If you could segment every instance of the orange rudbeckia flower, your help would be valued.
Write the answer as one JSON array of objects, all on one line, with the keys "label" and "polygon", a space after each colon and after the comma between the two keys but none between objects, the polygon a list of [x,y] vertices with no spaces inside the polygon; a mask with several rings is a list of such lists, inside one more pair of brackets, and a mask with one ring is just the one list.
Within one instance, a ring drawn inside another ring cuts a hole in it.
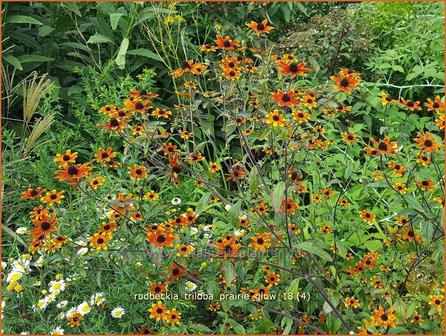
[{"label": "orange rudbeckia flower", "polygon": [[306,68],[306,63],[304,62],[297,63],[297,61],[293,62],[295,61],[289,63],[283,60],[279,60],[275,62],[277,63],[276,64],[279,68],[279,73],[286,76],[290,76],[292,78],[296,76],[297,75],[301,76],[305,76],[305,74],[311,70],[310,68]]},{"label": "orange rudbeckia flower", "polygon": [[249,28],[253,29],[257,35],[259,35],[263,33],[269,33],[272,29],[273,31],[274,27],[268,26],[267,23],[268,23],[266,18],[260,23],[256,23],[255,21],[251,21],[251,22],[246,24]]},{"label": "orange rudbeckia flower", "polygon": [[357,84],[361,82],[361,81],[354,76],[352,75],[340,75],[339,77],[333,76],[330,77],[330,79],[337,83],[336,84],[333,88],[337,91],[342,91],[346,93],[346,94],[350,94],[353,90],[360,90],[357,86]]},{"label": "orange rudbeckia flower", "polygon": [[275,93],[273,93],[273,100],[280,106],[294,106],[299,104],[299,100],[294,97],[296,91],[292,90],[291,90],[287,92],[281,91],[283,90],[279,90]]}]

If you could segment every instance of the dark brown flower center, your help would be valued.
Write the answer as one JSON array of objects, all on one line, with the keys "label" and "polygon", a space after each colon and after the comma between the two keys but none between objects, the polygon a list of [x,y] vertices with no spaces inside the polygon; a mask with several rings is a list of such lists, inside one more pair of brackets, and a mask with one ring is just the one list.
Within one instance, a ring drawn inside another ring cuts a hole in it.
[{"label": "dark brown flower center", "polygon": [[378,146],[378,149],[382,151],[386,151],[388,148],[387,144],[383,142],[380,142]]},{"label": "dark brown flower center", "polygon": [[142,102],[138,102],[135,104],[135,108],[138,110],[140,110],[144,108],[144,104]]},{"label": "dark brown flower center", "polygon": [[293,73],[297,73],[298,71],[298,65],[294,62],[293,62],[289,64],[289,71]]},{"label": "dark brown flower center", "polygon": [[69,175],[74,176],[78,174],[79,172],[79,171],[76,167],[72,166],[70,166],[67,171]]},{"label": "dark brown flower center", "polygon": [[286,93],[284,95],[283,93],[282,100],[284,102],[289,102],[291,99],[290,95]]},{"label": "dark brown flower center", "polygon": [[344,87],[348,87],[350,83],[348,79],[347,78],[343,78],[340,82],[340,86]]},{"label": "dark brown flower center", "polygon": [[111,127],[115,127],[119,126],[119,121],[115,118],[111,118],[109,122],[109,123]]},{"label": "dark brown flower center", "polygon": [[436,109],[440,107],[440,104],[438,103],[433,103],[432,107],[433,105],[433,109],[434,107]]},{"label": "dark brown flower center", "polygon": [[429,182],[428,184],[428,181],[424,180],[424,182],[423,180],[421,184],[424,186],[428,186]]},{"label": "dark brown flower center", "polygon": [[156,312],[159,314],[162,314],[163,313],[163,309],[161,308],[157,308]]},{"label": "dark brown flower center", "polygon": [[63,157],[63,161],[69,161],[71,158],[71,156],[69,155],[64,155]]},{"label": "dark brown flower center", "polygon": [[32,190],[30,194],[32,195],[30,196],[34,196],[33,197],[37,195],[38,193],[36,190]]},{"label": "dark brown flower center", "polygon": [[231,45],[230,41],[229,40],[225,40],[223,44],[223,45],[225,48],[229,48]]},{"label": "dark brown flower center", "polygon": [[263,238],[258,238],[257,240],[257,244],[261,245],[265,243],[264,242]]},{"label": "dark brown flower center", "polygon": [[428,148],[433,146],[433,142],[431,140],[427,139],[424,141],[424,146],[427,147],[428,147]]},{"label": "dark brown flower center", "polygon": [[181,65],[181,69],[190,69],[191,66],[190,66],[189,62],[185,61],[183,61]]},{"label": "dark brown flower center", "polygon": [[42,222],[41,225],[41,229],[44,231],[48,230],[48,228],[49,230],[51,226],[50,223],[49,223],[45,221],[46,222]]},{"label": "dark brown flower center", "polygon": [[262,31],[265,29],[265,25],[264,27],[263,23],[258,23],[257,26],[257,30]]},{"label": "dark brown flower center", "polygon": [[157,238],[157,242],[160,243],[161,243],[165,242],[166,238],[165,239],[164,235],[159,235]]},{"label": "dark brown flower center", "polygon": [[382,313],[381,318],[383,321],[387,321],[388,319],[388,315],[387,314],[383,314]]},{"label": "dark brown flower center", "polygon": [[104,239],[102,238],[98,238],[97,241],[98,244],[103,244],[104,243]]}]

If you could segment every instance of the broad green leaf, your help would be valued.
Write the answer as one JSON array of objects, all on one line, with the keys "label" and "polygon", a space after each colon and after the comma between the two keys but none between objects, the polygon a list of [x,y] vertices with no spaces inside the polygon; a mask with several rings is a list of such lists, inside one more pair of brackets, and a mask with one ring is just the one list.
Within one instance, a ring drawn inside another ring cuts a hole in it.
[{"label": "broad green leaf", "polygon": [[45,25],[38,28],[38,33],[40,37],[43,37],[48,35],[55,30],[55,28],[48,26]]},{"label": "broad green leaf", "polygon": [[111,28],[114,30],[116,30],[118,24],[120,19],[123,15],[126,15],[123,13],[112,13],[111,15],[110,13],[110,18]]},{"label": "broad green leaf", "polygon": [[120,46],[116,60],[116,63],[120,69],[124,69],[126,61],[126,55],[129,43],[129,39],[128,38],[124,38]]},{"label": "broad green leaf", "polygon": [[320,246],[318,246],[313,242],[301,242],[303,243],[299,243],[296,247],[310,253],[317,255],[323,259],[330,261],[332,261],[332,258],[329,253]]},{"label": "broad green leaf", "polygon": [[230,260],[226,260],[223,264],[223,271],[225,276],[226,284],[229,287],[234,279],[235,277],[235,272],[234,267],[231,261]]},{"label": "broad green leaf", "polygon": [[293,279],[290,284],[288,288],[286,289],[285,294],[286,296],[289,292],[290,293],[292,294],[294,298],[298,297],[299,293],[299,283],[301,279],[302,278],[296,278],[298,279]]},{"label": "broad green leaf", "polygon": [[45,62],[52,61],[55,59],[46,56],[40,55],[25,55],[21,56],[18,56],[17,59],[22,63],[41,62]]},{"label": "broad green leaf", "polygon": [[113,42],[111,39],[101,34],[97,33],[96,33],[88,39],[87,43],[106,43]]},{"label": "broad green leaf", "polygon": [[12,16],[11,16],[6,19],[5,23],[24,24],[30,24],[43,25],[43,23],[36,19],[32,17],[24,15],[14,15]]},{"label": "broad green leaf", "polygon": [[292,328],[293,324],[293,320],[290,318],[285,316],[284,318],[283,316],[281,323],[281,327],[283,327],[285,326],[284,330],[282,334],[284,335],[288,335],[290,332]]},{"label": "broad green leaf", "polygon": [[158,55],[151,51],[147,49],[143,48],[139,48],[139,49],[128,50],[127,54],[132,55],[142,56],[145,57],[150,58],[157,61],[161,61],[160,57]]},{"label": "broad green leaf", "polygon": [[282,200],[285,199],[285,191],[286,187],[285,182],[282,181],[277,184],[272,192],[271,197],[271,203],[273,208],[276,213],[280,211],[281,205]]},{"label": "broad green leaf", "polygon": [[405,72],[403,68],[401,66],[397,65],[393,65],[392,68],[392,70],[397,71],[403,73]]},{"label": "broad green leaf", "polygon": [[17,69],[19,70],[23,70],[23,68],[20,62],[15,56],[11,55],[6,55],[8,56],[4,56],[3,59],[12,65]]},{"label": "broad green leaf", "polygon": [[195,207],[195,211],[198,215],[199,214],[204,211],[209,207],[211,195],[211,192],[208,192],[203,195],[197,203]]},{"label": "broad green leaf", "polygon": [[379,240],[369,240],[364,243],[364,247],[368,249],[368,250],[372,252],[377,251],[381,249],[383,245],[381,241]]}]

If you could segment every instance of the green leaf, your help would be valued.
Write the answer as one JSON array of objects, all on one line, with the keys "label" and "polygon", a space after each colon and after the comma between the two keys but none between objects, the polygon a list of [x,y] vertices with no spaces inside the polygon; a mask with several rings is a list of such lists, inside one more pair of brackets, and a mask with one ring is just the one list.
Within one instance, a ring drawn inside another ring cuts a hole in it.
[{"label": "green leaf", "polygon": [[114,30],[116,30],[118,24],[120,19],[123,15],[126,15],[123,13],[112,13],[111,15],[110,13],[110,18],[111,28]]},{"label": "green leaf", "polygon": [[40,55],[23,55],[16,58],[22,63],[43,62],[53,61],[55,59],[46,56]]},{"label": "green leaf", "polygon": [[120,69],[124,69],[125,65],[125,55],[127,54],[127,50],[129,46],[129,39],[126,37],[125,36],[121,43],[121,46],[119,47],[118,56],[116,57],[116,61],[115,61],[119,68]]},{"label": "green leaf", "polygon": [[298,279],[293,279],[290,284],[288,288],[286,289],[285,294],[286,296],[289,292],[290,293],[293,295],[293,298],[297,298],[299,294],[299,283],[301,279],[302,278],[296,278]]},{"label": "green leaf", "polygon": [[208,192],[203,195],[197,203],[195,207],[195,211],[198,215],[199,214],[207,209],[209,206],[211,196],[211,192]]},{"label": "green leaf", "polygon": [[147,49],[143,48],[139,48],[139,49],[128,50],[127,54],[132,55],[142,56],[145,57],[150,58],[157,61],[161,61],[160,57],[158,55],[151,51]]},{"label": "green leaf", "polygon": [[285,326],[284,330],[282,334],[284,335],[288,335],[290,332],[293,325],[293,320],[290,318],[285,316],[284,318],[283,316],[281,323],[281,327]]},{"label": "green leaf", "polygon": [[332,258],[329,253],[320,246],[321,245],[317,246],[315,242],[303,242],[299,244],[296,247],[310,253],[317,255],[323,259],[330,261],[332,261]]},{"label": "green leaf", "polygon": [[48,35],[55,30],[55,28],[48,26],[45,25],[38,28],[38,33],[40,37],[44,37]]},{"label": "green leaf", "polygon": [[381,241],[379,240],[369,240],[364,243],[364,247],[370,251],[372,252],[377,251],[381,249],[383,245]]},{"label": "green leaf", "polygon": [[226,284],[229,287],[234,279],[235,277],[235,272],[234,267],[231,261],[227,260],[223,263],[223,271],[225,276]]},{"label": "green leaf", "polygon": [[43,25],[43,23],[36,19],[32,17],[23,15],[14,15],[7,18],[5,23],[22,24],[30,24]]},{"label": "green leaf", "polygon": [[246,334],[246,332],[243,326],[234,320],[232,319],[228,319],[228,321],[232,326],[236,334]]},{"label": "green leaf", "polygon": [[6,55],[8,56],[4,56],[3,59],[12,65],[17,69],[19,70],[23,70],[23,68],[20,62],[15,56],[11,55]]},{"label": "green leaf", "polygon": [[285,197],[285,191],[286,187],[285,182],[282,181],[277,184],[272,192],[271,197],[271,202],[272,206],[276,213],[280,212],[281,204],[282,201]]},{"label": "green leaf", "polygon": [[101,34],[97,33],[96,33],[88,39],[87,43],[108,43],[113,41],[109,38]]},{"label": "green leaf", "polygon": [[397,65],[393,65],[392,68],[392,70],[397,71],[403,73],[405,72],[403,68],[401,66]]}]

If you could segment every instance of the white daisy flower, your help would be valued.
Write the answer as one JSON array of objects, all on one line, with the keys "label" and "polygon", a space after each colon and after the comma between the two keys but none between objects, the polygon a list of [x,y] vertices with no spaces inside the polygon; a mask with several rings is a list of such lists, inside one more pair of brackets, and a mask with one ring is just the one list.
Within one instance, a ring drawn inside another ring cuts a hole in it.
[{"label": "white daisy flower", "polygon": [[64,335],[64,329],[61,328],[61,327],[57,327],[49,334],[54,335]]},{"label": "white daisy flower", "polygon": [[80,249],[77,251],[78,256],[79,255],[82,256],[86,254],[87,254],[87,253],[89,249],[85,247]]},{"label": "white daisy flower", "polygon": [[175,206],[178,205],[180,205],[182,201],[180,198],[176,197],[175,197],[171,200],[171,204]]},{"label": "white daisy flower", "polygon": [[55,293],[57,294],[65,290],[65,282],[62,278],[62,280],[55,281],[51,281],[49,284],[49,292],[51,293]]},{"label": "white daisy flower", "polygon": [[35,265],[35,266],[39,267],[43,266],[44,258],[43,254],[42,256],[41,256],[36,260]]},{"label": "white daisy flower", "polygon": [[198,286],[194,283],[190,281],[189,280],[186,284],[186,290],[190,291],[194,291],[197,287]]},{"label": "white daisy flower", "polygon": [[240,236],[244,235],[246,231],[243,229],[238,229],[234,230],[234,235],[236,236]]},{"label": "white daisy flower", "polygon": [[124,309],[121,307],[117,307],[113,309],[111,313],[112,317],[117,318],[121,318],[125,313]]},{"label": "white daisy flower", "polygon": [[23,272],[17,271],[12,271],[12,272],[8,274],[7,279],[6,279],[8,283],[12,282],[13,281],[17,281],[22,278],[23,274]]},{"label": "white daisy flower", "polygon": [[65,314],[65,315],[67,318],[72,317],[76,312],[77,314],[77,312],[76,308],[72,308],[68,310]]},{"label": "white daisy flower", "polygon": [[82,240],[77,240],[79,241],[75,241],[75,245],[80,246],[84,246],[84,247],[88,245],[88,243]]},{"label": "white daisy flower", "polygon": [[68,301],[66,300],[64,300],[60,302],[55,306],[60,309],[65,308],[68,303]]},{"label": "white daisy flower", "polygon": [[232,206],[228,204],[226,205],[224,206],[226,207],[224,207],[226,211],[228,211],[229,212],[232,208]]},{"label": "white daisy flower", "polygon": [[85,301],[84,300],[77,308],[77,312],[83,316],[87,314],[91,311],[91,306]]},{"label": "white daisy flower", "polygon": [[16,229],[16,233],[19,234],[25,234],[28,230],[28,228],[24,227],[20,227]]},{"label": "white daisy flower", "polygon": [[43,310],[46,308],[48,304],[45,299],[40,299],[35,306],[37,310],[38,309]]},{"label": "white daisy flower", "polygon": [[45,297],[44,296],[44,300],[48,303],[50,303],[56,300],[56,296],[55,293],[51,293],[53,294],[50,294]]},{"label": "white daisy flower", "polygon": [[93,306],[94,305],[98,306],[104,303],[105,302],[104,295],[103,293],[97,293],[93,295],[92,295],[90,300],[90,304]]}]

